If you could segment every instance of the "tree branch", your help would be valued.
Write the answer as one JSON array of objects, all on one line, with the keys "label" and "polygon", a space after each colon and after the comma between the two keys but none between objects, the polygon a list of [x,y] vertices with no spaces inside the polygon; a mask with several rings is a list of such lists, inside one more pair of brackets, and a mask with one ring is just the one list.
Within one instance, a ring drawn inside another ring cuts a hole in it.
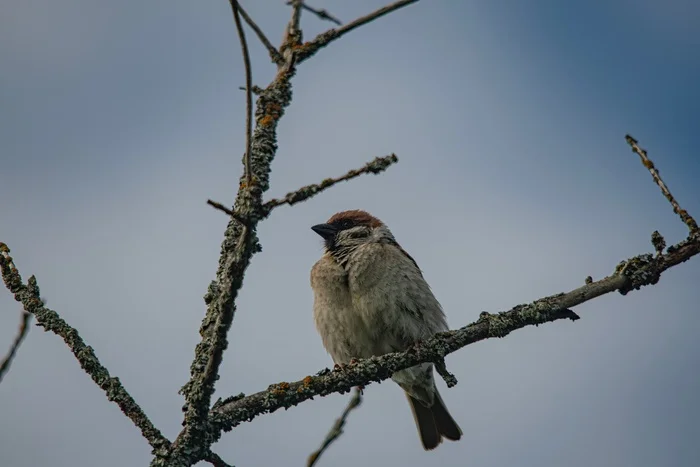
[{"label": "tree branch", "polygon": [[477,321],[459,329],[437,334],[405,351],[359,360],[338,371],[323,370],[317,374],[292,383],[285,382],[271,385],[267,390],[245,397],[228,399],[215,404],[210,415],[214,437],[218,430],[229,431],[241,423],[252,420],[259,415],[294,406],[313,397],[348,391],[354,386],[363,386],[388,379],[395,372],[426,362],[438,363],[447,355],[468,345],[490,338],[501,338],[518,329],[564,319],[575,320],[579,318],[570,308],[611,292],[618,291],[623,295],[644,286],[657,283],[662,272],[700,253],[700,237],[693,236],[669,248],[667,253],[656,257],[650,254],[643,254],[621,262],[612,275],[598,281],[589,283],[572,291],[543,298],[527,305],[519,305],[509,310],[496,314],[482,313]]},{"label": "tree branch", "polygon": [[228,345],[227,336],[236,312],[235,300],[243,282],[243,277],[253,255],[261,250],[256,232],[261,210],[263,193],[268,190],[271,165],[277,151],[276,132],[277,125],[292,97],[290,81],[296,71],[292,62],[280,69],[274,79],[260,94],[257,99],[254,129],[250,154],[252,181],[248,184],[245,176],[241,177],[237,197],[232,210],[237,217],[231,219],[225,231],[216,279],[212,281],[204,298],[207,305],[207,311],[200,327],[201,342],[195,347],[195,356],[190,369],[190,379],[179,392],[185,396],[184,417],[184,427],[173,444],[174,452],[170,452],[167,458],[153,460],[152,465],[189,465],[205,458],[214,439],[209,436],[207,418],[211,400],[224,352]]},{"label": "tree branch", "polygon": [[650,172],[655,182],[659,187],[663,194],[673,207],[674,213],[678,214],[683,222],[687,225],[692,235],[700,230],[695,220],[690,216],[686,210],[682,209],[671,193],[666,185],[661,178],[659,173],[654,164],[648,157],[646,151],[638,146],[638,141],[628,134],[625,138],[627,142],[631,147],[633,152],[638,154],[643,164]]},{"label": "tree branch", "polygon": [[230,4],[232,9],[233,15],[241,46],[245,70],[246,88],[246,123],[244,163],[245,169],[246,183],[250,184],[252,180],[251,154],[252,112],[252,82],[250,57],[244,30],[242,26],[239,13],[240,7],[237,0],[230,0]]},{"label": "tree branch", "polygon": [[401,0],[381,8],[369,14],[359,18],[337,29],[331,29],[318,35],[311,41],[299,46],[296,52],[297,63],[301,63],[317,53],[320,49],[324,48],[334,41],[355,29],[379,18],[385,15],[401,8],[417,2],[419,0]]},{"label": "tree branch", "polygon": [[307,467],[313,467],[320,457],[335,440],[343,434],[343,429],[350,412],[361,404],[362,400],[362,392],[360,389],[356,388],[353,395],[348,404],[342,413],[340,418],[336,420],[331,429],[322,443],[321,447],[310,455],[307,461]]},{"label": "tree branch", "polygon": [[219,455],[215,453],[210,451],[205,460],[211,464],[215,467],[234,467],[224,461]]},{"label": "tree branch", "polygon": [[[319,18],[323,20],[327,20],[332,22],[338,25],[342,25],[341,21],[335,17],[329,14],[327,10],[323,9],[318,9],[308,6],[305,2],[301,2],[301,7],[306,10],[314,14]],[[295,0],[290,0],[285,4],[292,5]]]},{"label": "tree branch", "polygon": [[262,205],[263,215],[267,216],[275,208],[285,204],[292,205],[306,200],[340,182],[350,180],[366,173],[378,174],[384,171],[391,165],[398,162],[398,157],[394,154],[382,157],[378,157],[371,161],[361,168],[352,170],[337,178],[329,178],[324,180],[319,184],[314,184],[302,187],[295,191],[288,193],[281,199],[271,199]]},{"label": "tree branch", "polygon": [[76,330],[69,325],[54,311],[45,307],[40,297],[40,291],[35,277],[31,276],[25,286],[10,254],[10,250],[5,244],[0,242],[0,267],[4,283],[13,295],[17,301],[21,302],[25,311],[35,316],[37,323],[47,331],[51,331],[63,339],[80,364],[82,368],[102,390],[106,393],[108,400],[116,403],[122,411],[140,430],[143,436],[153,448],[153,453],[156,455],[170,448],[170,443],[151,422],[141,408],[126,390],[117,377],[111,377],[108,371],[99,361],[92,348],[86,345]]},{"label": "tree branch", "polygon": [[272,44],[261,29],[252,19],[243,8],[238,4],[238,10],[240,14],[246,22],[251,28],[255,32],[259,39],[267,49],[270,56],[272,62],[280,66],[284,64],[284,59],[277,50]]},{"label": "tree branch", "polygon": [[21,315],[21,320],[18,332],[8,353],[0,364],[0,381],[1,383],[5,374],[10,368],[12,361],[29,330],[29,326],[28,325],[31,317],[30,313],[23,311]]}]

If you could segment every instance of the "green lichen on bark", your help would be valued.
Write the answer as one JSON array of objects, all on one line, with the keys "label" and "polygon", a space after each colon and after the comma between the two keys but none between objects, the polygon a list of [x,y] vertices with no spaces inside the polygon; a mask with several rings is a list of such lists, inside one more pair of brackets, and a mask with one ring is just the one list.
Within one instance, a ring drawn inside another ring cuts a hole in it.
[{"label": "green lichen on bark", "polygon": [[35,277],[31,276],[25,285],[19,272],[9,254],[10,250],[5,244],[0,244],[0,268],[4,282],[16,300],[22,304],[25,311],[33,315],[39,325],[47,331],[51,331],[63,339],[78,361],[81,367],[105,393],[108,400],[117,404],[122,411],[140,430],[153,449],[152,453],[157,456],[168,450],[170,446],[169,442],[151,422],[141,408],[125,389],[118,377],[112,377],[107,369],[101,364],[92,347],[86,345],[76,329],[72,327],[53,310],[46,307],[41,297],[39,286]]}]

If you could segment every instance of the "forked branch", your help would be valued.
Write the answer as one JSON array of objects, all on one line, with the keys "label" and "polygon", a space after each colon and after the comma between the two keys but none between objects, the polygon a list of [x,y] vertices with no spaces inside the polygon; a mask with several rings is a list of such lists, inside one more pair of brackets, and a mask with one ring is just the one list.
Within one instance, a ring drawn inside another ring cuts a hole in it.
[{"label": "forked branch", "polygon": [[19,272],[10,255],[10,250],[4,243],[0,243],[0,267],[5,285],[19,302],[23,305],[24,310],[35,317],[38,324],[47,331],[51,331],[63,339],[80,364],[82,368],[102,390],[106,393],[108,400],[116,403],[122,411],[140,430],[143,436],[153,448],[154,453],[170,447],[170,443],[151,422],[141,408],[125,389],[118,377],[112,377],[108,371],[99,361],[92,348],[84,343],[77,330],[69,325],[54,311],[46,307],[40,297],[40,290],[35,277],[31,276],[25,285]]}]

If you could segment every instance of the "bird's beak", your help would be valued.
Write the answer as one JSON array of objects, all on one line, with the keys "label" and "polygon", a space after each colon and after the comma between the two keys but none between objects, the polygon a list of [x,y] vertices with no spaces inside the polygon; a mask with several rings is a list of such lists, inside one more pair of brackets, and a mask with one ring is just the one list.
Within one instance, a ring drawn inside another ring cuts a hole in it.
[{"label": "bird's beak", "polygon": [[319,224],[311,227],[312,230],[323,238],[328,239],[333,238],[338,231],[337,228],[329,224]]}]

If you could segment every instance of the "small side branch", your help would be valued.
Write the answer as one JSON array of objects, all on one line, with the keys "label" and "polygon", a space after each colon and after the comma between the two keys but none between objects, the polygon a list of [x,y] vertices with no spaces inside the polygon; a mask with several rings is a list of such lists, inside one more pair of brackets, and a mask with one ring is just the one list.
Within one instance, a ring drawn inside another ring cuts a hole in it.
[{"label": "small side branch", "polygon": [[246,119],[245,150],[244,159],[246,182],[250,185],[253,178],[251,160],[252,119],[252,110],[253,106],[252,99],[252,76],[249,52],[245,35],[240,18],[240,7],[237,0],[230,0],[230,4],[232,9],[233,15],[241,46],[245,70],[246,88]]},{"label": "small side branch", "polygon": [[385,15],[404,7],[417,2],[419,0],[401,0],[385,6],[336,29],[331,29],[318,35],[312,41],[302,44],[296,52],[297,56],[297,63],[300,63],[312,56],[320,50],[339,38],[352,31]]},{"label": "small side branch", "polygon": [[678,214],[683,222],[687,225],[692,235],[700,231],[696,222],[690,214],[686,210],[682,209],[671,193],[666,185],[661,178],[659,173],[654,164],[648,157],[646,151],[639,146],[637,141],[631,135],[626,135],[625,138],[627,142],[631,147],[633,152],[638,154],[643,164],[650,172],[655,182],[659,187],[663,194],[673,207],[674,213]]},{"label": "small side branch", "polygon": [[204,460],[209,463],[215,467],[233,467],[233,466],[225,462],[219,455],[215,453],[210,451],[209,453]]},{"label": "small side branch", "polygon": [[[329,14],[327,10],[323,9],[318,9],[311,7],[302,1],[301,3],[301,7],[306,10],[316,15],[319,19],[324,20],[330,21],[338,25],[342,25],[341,21],[335,17]],[[295,0],[290,0],[285,4],[292,5]]]},{"label": "small side branch", "polygon": [[238,4],[238,10],[240,14],[243,18],[246,23],[251,27],[258,37],[262,44],[266,47],[271,58],[272,62],[280,66],[284,64],[284,60],[281,55],[269,40],[261,29],[252,19],[243,8]]},{"label": "small side branch", "polygon": [[324,180],[319,184],[308,185],[287,194],[282,199],[273,199],[265,203],[262,207],[264,216],[267,216],[275,208],[285,204],[292,205],[306,200],[340,182],[350,180],[366,173],[378,174],[384,171],[391,165],[398,162],[398,157],[394,154],[391,155],[382,157],[378,157],[368,163],[360,169],[351,170],[345,174],[337,178],[329,178]]},{"label": "small side branch", "polygon": [[9,369],[13,359],[29,330],[29,323],[31,318],[31,314],[23,310],[18,332],[8,353],[0,364],[0,383]]},{"label": "small side branch", "polygon": [[362,392],[360,389],[356,388],[348,404],[342,413],[340,418],[337,419],[318,450],[312,453],[307,460],[307,467],[313,467],[321,456],[333,442],[343,434],[343,429],[350,412],[361,404],[362,400]]},{"label": "small side branch", "polygon": [[153,452],[157,455],[165,449],[169,449],[170,443],[152,423],[141,408],[126,390],[117,377],[110,376],[109,372],[100,362],[91,347],[86,345],[80,336],[77,330],[69,325],[54,311],[45,307],[40,297],[40,291],[35,277],[31,276],[25,285],[9,254],[10,250],[4,243],[0,243],[0,267],[4,283],[13,295],[17,301],[21,302],[25,311],[35,316],[37,323],[47,331],[51,331],[63,339],[80,364],[82,368],[102,390],[106,393],[108,400],[116,403],[122,411],[140,430],[143,436],[153,448]]}]

